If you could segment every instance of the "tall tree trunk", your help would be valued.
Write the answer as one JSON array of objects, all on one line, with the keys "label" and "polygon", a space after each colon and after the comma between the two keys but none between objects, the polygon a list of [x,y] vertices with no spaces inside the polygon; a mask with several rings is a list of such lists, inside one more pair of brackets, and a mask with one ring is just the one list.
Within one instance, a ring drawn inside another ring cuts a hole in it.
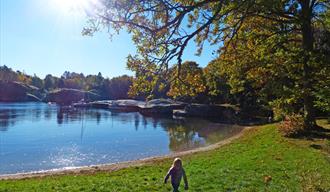
[{"label": "tall tree trunk", "polygon": [[303,90],[304,112],[304,125],[306,129],[313,129],[315,126],[316,128],[315,113],[313,101],[314,101],[312,94],[312,82],[311,84],[312,76],[312,70],[310,64],[309,65],[310,59],[310,55],[313,50],[313,31],[311,21],[312,17],[312,13],[311,4],[310,0],[302,0],[301,3],[302,12],[301,16],[302,34],[303,42],[302,40],[303,56]]}]

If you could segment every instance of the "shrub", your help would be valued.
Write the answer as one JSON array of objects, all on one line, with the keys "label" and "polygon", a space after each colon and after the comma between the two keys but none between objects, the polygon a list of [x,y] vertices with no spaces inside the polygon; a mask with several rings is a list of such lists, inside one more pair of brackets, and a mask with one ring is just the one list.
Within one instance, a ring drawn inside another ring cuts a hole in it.
[{"label": "shrub", "polygon": [[284,120],[279,124],[279,130],[282,135],[286,137],[292,137],[296,136],[300,134],[304,131],[304,120],[302,116],[297,114],[293,114],[293,115],[286,116]]}]

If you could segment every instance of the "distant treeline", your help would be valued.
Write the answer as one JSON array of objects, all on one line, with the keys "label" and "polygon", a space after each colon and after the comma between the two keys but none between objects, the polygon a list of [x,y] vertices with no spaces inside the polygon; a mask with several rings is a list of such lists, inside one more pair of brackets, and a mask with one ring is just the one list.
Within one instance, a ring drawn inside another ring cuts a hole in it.
[{"label": "distant treeline", "polygon": [[129,98],[128,93],[129,89],[132,84],[133,78],[129,76],[123,75],[118,77],[110,78],[104,78],[100,72],[96,75],[85,75],[82,73],[77,73],[73,72],[65,71],[61,77],[57,77],[49,74],[43,79],[34,74],[33,76],[25,74],[26,73],[19,71],[15,71],[5,65],[0,67],[0,80],[5,81],[15,81],[19,82],[36,87],[41,90],[50,91],[64,88],[75,89],[94,92],[99,95],[104,99],[122,99]]},{"label": "distant treeline", "polygon": [[[0,66],[0,80],[7,81],[16,81],[39,88],[43,92],[49,92],[58,89],[68,88],[92,92],[100,96],[101,99],[125,99],[129,98],[141,100],[147,100],[155,98],[170,98],[190,103],[220,104],[224,104],[238,107],[242,113],[258,116],[264,116],[269,114],[269,111],[274,111],[276,117],[280,119],[284,117],[283,107],[279,109],[274,101],[274,94],[273,90],[277,84],[283,84],[279,81],[270,81],[270,87],[263,85],[263,88],[255,88],[258,82],[256,77],[253,82],[249,77],[242,72],[234,70],[227,71],[226,63],[213,60],[204,68],[198,66],[197,62],[189,61],[184,62],[181,67],[180,78],[175,78],[177,75],[176,64],[169,69],[167,74],[155,76],[146,70],[131,70],[135,72],[135,77],[124,75],[112,78],[104,78],[100,72],[96,75],[86,75],[79,73],[65,71],[61,77],[56,77],[49,74],[43,80],[35,75],[31,76],[19,71],[14,71],[6,66]],[[323,105],[316,105],[317,113],[322,115],[326,114],[329,108],[324,106],[328,106],[327,102],[321,99],[315,100]],[[299,110],[302,106],[302,102],[298,102],[291,103],[289,108]],[[318,94],[327,99],[328,92],[324,91],[326,94]],[[238,77],[230,77],[231,73],[235,74],[238,73]],[[319,92],[327,89],[323,88],[318,88]],[[275,90],[276,93],[282,94],[282,91]]]}]

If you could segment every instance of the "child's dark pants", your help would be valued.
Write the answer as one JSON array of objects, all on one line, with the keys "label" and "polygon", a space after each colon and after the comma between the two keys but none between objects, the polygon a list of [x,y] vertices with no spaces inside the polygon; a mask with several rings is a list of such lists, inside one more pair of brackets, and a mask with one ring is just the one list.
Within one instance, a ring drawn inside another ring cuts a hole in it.
[{"label": "child's dark pants", "polygon": [[179,189],[179,184],[175,183],[172,183],[173,191],[174,192],[179,192],[178,187]]}]

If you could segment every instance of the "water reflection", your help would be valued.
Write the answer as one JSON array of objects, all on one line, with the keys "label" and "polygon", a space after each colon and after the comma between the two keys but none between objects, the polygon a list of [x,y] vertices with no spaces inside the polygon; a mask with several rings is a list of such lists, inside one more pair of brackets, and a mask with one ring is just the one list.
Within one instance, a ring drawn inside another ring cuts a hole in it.
[{"label": "water reflection", "polygon": [[80,122],[84,120],[85,119],[91,119],[96,120],[96,124],[100,124],[101,120],[101,118],[107,119],[109,115],[111,115],[110,111],[102,110],[90,110],[80,109],[68,107],[58,107],[57,110],[57,122],[59,125],[64,124],[69,124],[73,122]]},{"label": "water reflection", "polygon": [[54,105],[39,104],[33,103],[18,104],[10,103],[12,104],[4,103],[0,103],[0,131],[7,131],[10,127],[15,126],[15,123],[19,121],[31,120],[32,121],[38,121],[42,120],[47,121],[53,120],[53,115],[57,114],[56,115],[56,121],[58,125],[64,124],[68,124],[79,121],[80,123],[84,118],[91,119],[95,119],[98,125],[100,122],[103,114],[103,118],[107,119],[110,112],[106,111],[84,110],[68,107],[61,107]]},{"label": "water reflection", "polygon": [[237,133],[241,128],[237,126],[223,125],[200,119],[185,119],[157,118],[146,117],[136,113],[116,113],[105,110],[96,109],[94,110],[86,110],[67,107],[62,107],[40,103],[0,103],[0,174],[77,166],[81,166],[104,163],[111,163],[167,154],[172,152],[181,151],[211,144]]},{"label": "water reflection", "polygon": [[11,120],[17,118],[12,114],[11,110],[3,110],[0,114],[0,131],[7,131],[9,126],[11,125],[13,126],[15,122],[15,121]]}]

